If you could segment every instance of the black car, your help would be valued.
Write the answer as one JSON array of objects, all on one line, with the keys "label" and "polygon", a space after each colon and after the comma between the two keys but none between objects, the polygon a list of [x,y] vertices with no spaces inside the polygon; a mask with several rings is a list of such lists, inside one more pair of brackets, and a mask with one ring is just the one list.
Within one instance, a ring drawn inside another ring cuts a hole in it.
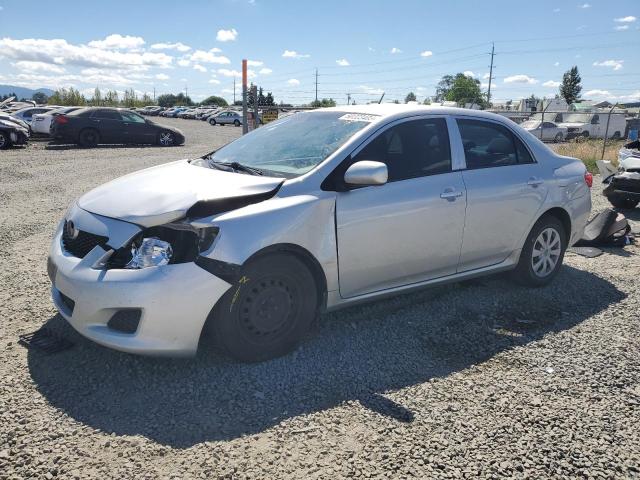
[{"label": "black car", "polygon": [[76,143],[85,147],[93,147],[99,144],[154,144],[164,146],[182,145],[186,140],[181,131],[172,127],[157,124],[128,109],[94,107],[80,109],[65,115],[60,115],[54,118],[51,127],[51,136],[59,142],[70,143]]},{"label": "black car", "polygon": [[24,145],[28,142],[29,134],[28,125],[23,121],[9,115],[3,114],[0,113],[0,149],[6,149],[13,145]]}]

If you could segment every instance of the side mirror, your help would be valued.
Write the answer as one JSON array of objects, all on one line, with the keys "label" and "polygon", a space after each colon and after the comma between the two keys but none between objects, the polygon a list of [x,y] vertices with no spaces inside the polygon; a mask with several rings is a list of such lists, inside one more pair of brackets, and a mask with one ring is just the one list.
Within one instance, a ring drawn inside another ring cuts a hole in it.
[{"label": "side mirror", "polygon": [[363,186],[382,185],[386,183],[388,179],[388,170],[385,163],[373,161],[365,161],[367,160],[354,163],[348,168],[344,175],[344,180],[347,185]]}]

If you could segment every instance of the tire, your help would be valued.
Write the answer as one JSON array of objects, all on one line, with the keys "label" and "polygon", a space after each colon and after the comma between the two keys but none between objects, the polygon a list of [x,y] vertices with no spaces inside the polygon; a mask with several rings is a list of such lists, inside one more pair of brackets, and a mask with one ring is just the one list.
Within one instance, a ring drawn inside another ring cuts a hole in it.
[{"label": "tire", "polygon": [[563,141],[563,134],[560,132],[555,135],[554,140],[555,143],[558,143]]},{"label": "tire", "polygon": [[612,206],[621,209],[632,209],[636,207],[639,201],[631,199],[622,197],[617,195],[613,196],[607,197]]},{"label": "tire", "polygon": [[241,123],[240,121],[236,119],[235,121],[234,119],[234,125],[237,127],[239,127]]},{"label": "tire", "polygon": [[586,141],[588,140],[590,135],[588,131],[583,131],[585,132],[581,132],[576,138],[576,142],[581,142]]},{"label": "tire", "polygon": [[4,132],[0,132],[0,150],[9,148],[11,145],[11,141],[8,133]]},{"label": "tire", "polygon": [[209,121],[210,125],[215,126],[217,122],[216,121],[215,119],[210,119]]},{"label": "tire", "polygon": [[160,133],[158,137],[158,143],[160,146],[167,147],[173,146],[176,144],[176,140],[174,132],[173,132],[167,130],[160,132]]},{"label": "tire", "polygon": [[297,258],[288,254],[279,253],[257,258],[242,268],[242,274],[213,309],[210,326],[217,345],[227,354],[237,360],[245,362],[259,362],[285,355],[295,349],[303,335],[308,332],[318,312],[317,290],[315,281],[309,269]]},{"label": "tire", "polygon": [[[567,246],[567,234],[562,224],[555,216],[547,215],[538,220],[529,234],[522,249],[518,265],[513,272],[514,280],[523,285],[533,287],[541,287],[550,283],[560,270]],[[545,247],[546,242],[550,247]]]},{"label": "tire", "polygon": [[87,128],[82,130],[79,135],[78,142],[82,147],[89,148],[95,147],[98,145],[100,137],[99,132],[95,129],[91,128]]},{"label": "tire", "polygon": [[621,133],[619,131],[615,131],[611,138],[613,140],[617,140],[621,139]]}]

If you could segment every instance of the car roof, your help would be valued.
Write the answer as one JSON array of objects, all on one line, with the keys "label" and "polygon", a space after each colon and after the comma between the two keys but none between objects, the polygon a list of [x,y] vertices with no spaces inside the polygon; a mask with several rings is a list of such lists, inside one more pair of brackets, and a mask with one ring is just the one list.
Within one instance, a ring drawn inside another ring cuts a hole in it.
[{"label": "car roof", "polygon": [[402,104],[384,103],[382,104],[354,105],[324,108],[310,111],[311,113],[319,111],[328,111],[381,116],[377,121],[387,120],[420,114],[456,115],[470,117],[476,117],[480,119],[489,119],[504,122],[506,117],[494,113],[478,110],[454,107],[411,104]]}]

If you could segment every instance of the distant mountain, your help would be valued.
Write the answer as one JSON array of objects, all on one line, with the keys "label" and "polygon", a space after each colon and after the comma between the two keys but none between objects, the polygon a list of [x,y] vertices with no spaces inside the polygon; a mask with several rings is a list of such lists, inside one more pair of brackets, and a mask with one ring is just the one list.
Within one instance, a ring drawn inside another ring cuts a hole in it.
[{"label": "distant mountain", "polygon": [[8,85],[0,85],[0,96],[12,94],[16,93],[15,94],[18,99],[31,99],[34,93],[41,92],[49,96],[55,92],[52,90],[47,88],[31,89],[23,87]]}]

